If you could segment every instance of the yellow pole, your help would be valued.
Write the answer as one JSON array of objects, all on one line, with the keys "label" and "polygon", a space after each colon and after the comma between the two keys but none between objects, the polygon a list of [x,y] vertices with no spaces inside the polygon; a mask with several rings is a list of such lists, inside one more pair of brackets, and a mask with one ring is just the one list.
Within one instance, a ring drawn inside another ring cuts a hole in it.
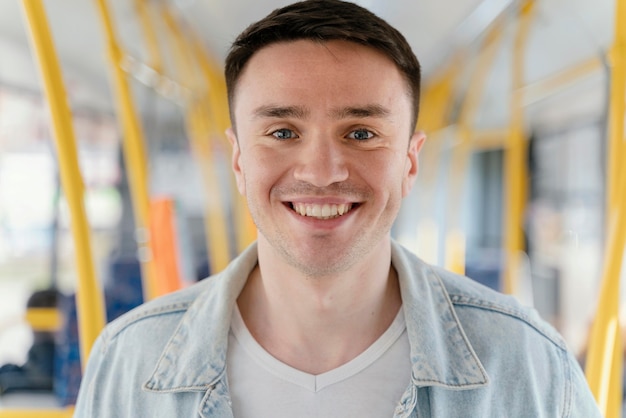
[{"label": "yellow pole", "polygon": [[[626,243],[626,217],[623,212],[626,208],[626,193],[622,193],[618,201],[621,212],[613,214],[613,218],[609,230],[609,237],[605,259],[603,279],[599,297],[597,312],[592,327],[586,363],[586,376],[590,387],[602,411],[607,418],[618,417],[621,401],[622,356],[621,331],[619,320],[619,300],[620,274],[622,266],[623,250]],[[626,170],[621,170],[620,184],[626,185],[624,174]]]},{"label": "yellow pole", "polygon": [[225,133],[226,129],[230,126],[230,119],[228,109],[226,86],[224,78],[220,71],[216,68],[216,64],[207,55],[200,42],[197,39],[194,44],[196,53],[200,64],[203,75],[207,81],[209,88],[209,94],[216,130],[226,142]]},{"label": "yellow pole", "polygon": [[[423,188],[422,194],[426,201],[435,201],[438,191],[436,186],[438,177],[440,173],[440,167],[435,161],[441,161],[441,157],[444,151],[444,142],[442,132],[449,122],[449,113],[456,81],[460,71],[460,54],[456,54],[448,63],[445,69],[439,72],[436,78],[430,80],[424,87],[418,129],[424,131],[428,136],[428,146],[423,149],[424,154],[420,160],[420,182]],[[434,209],[431,213],[425,214],[418,224],[415,234],[415,249],[432,263],[439,263],[439,255],[440,229],[436,221],[437,216]]]},{"label": "yellow pole", "polygon": [[63,321],[63,317],[60,311],[56,308],[28,308],[25,315],[25,319],[28,323],[33,331],[40,331],[55,332],[59,330]]},{"label": "yellow pole", "polygon": [[74,411],[73,406],[68,408],[52,410],[37,409],[11,410],[0,410],[0,418],[72,418]]},{"label": "yellow pole", "polygon": [[607,187],[608,201],[608,217],[612,215],[617,206],[620,192],[624,193],[617,182],[619,177],[611,174],[620,172],[625,147],[624,120],[625,96],[626,87],[626,4],[624,0],[615,0],[614,43],[609,54],[609,64],[611,68],[611,92],[609,112],[609,145],[611,152],[608,153],[608,183]]},{"label": "yellow pole", "polygon": [[66,94],[63,84],[61,69],[58,61],[42,0],[23,0],[23,5],[34,50],[37,58],[46,96],[52,116],[53,134],[57,150],[62,187],[67,200],[71,216],[71,228],[75,250],[75,260],[78,274],[77,293],[77,305],[80,341],[81,363],[84,368],[93,344],[105,324],[104,302],[93,264],[89,227],[84,206],[84,186],[79,166],[76,143]]},{"label": "yellow pole", "polygon": [[446,268],[459,274],[465,274],[466,236],[460,225],[460,213],[459,209],[462,205],[463,188],[465,181],[468,161],[471,154],[473,124],[481,99],[489,72],[493,64],[494,59],[499,48],[502,35],[502,26],[498,21],[486,36],[484,47],[480,53],[476,67],[473,72],[460,114],[457,133],[458,131],[459,140],[453,151],[450,176],[451,186],[448,190],[448,217],[451,226],[448,230],[446,238],[446,245],[445,264]]},{"label": "yellow pole", "polygon": [[619,159],[623,158],[625,146],[624,119],[626,112],[626,0],[616,0],[615,18],[615,38],[610,58],[611,64],[611,83],[609,121],[609,150],[608,154],[610,159],[607,191],[609,195],[608,221],[609,233],[604,264],[604,272],[600,291],[596,316],[592,327],[585,372],[590,387],[601,409],[607,418],[619,417],[621,404],[623,351],[619,318],[620,274],[622,269],[624,248],[626,244],[626,169],[620,168]]},{"label": "yellow pole", "polygon": [[[220,72],[216,70],[216,66],[203,49],[201,43],[196,41],[194,45],[195,55],[198,59],[202,73],[208,84],[211,113],[214,117],[214,124],[216,128],[216,133],[228,147],[224,132],[230,125],[225,81]],[[236,187],[233,176],[230,176],[230,183],[231,195],[233,198],[236,223],[235,227],[237,247],[240,252],[256,239],[256,228],[248,210],[246,201],[239,193]]]},{"label": "yellow pole", "polygon": [[96,0],[104,29],[108,51],[117,103],[117,113],[123,128],[123,139],[122,143],[128,174],[136,227],[136,234],[139,256],[141,264],[144,297],[147,301],[155,296],[155,276],[148,230],[149,222],[149,196],[148,175],[143,130],[137,114],[129,83],[122,66],[123,54],[118,44],[106,0]]},{"label": "yellow pole", "polygon": [[512,68],[512,77],[513,89],[511,98],[510,121],[510,128],[507,148],[505,150],[505,225],[504,244],[506,260],[504,271],[503,289],[505,293],[516,294],[518,285],[518,274],[521,264],[521,253],[524,249],[523,220],[527,188],[527,142],[525,137],[523,100],[520,88],[524,85],[524,62],[525,48],[532,20],[534,1],[527,1],[522,7],[518,29],[516,36]]},{"label": "yellow pole", "polygon": [[193,49],[193,44],[183,33],[178,23],[172,13],[164,6],[162,15],[168,29],[174,41],[174,48],[177,52],[176,60],[179,76],[197,86],[193,88],[195,95],[188,100],[186,116],[187,126],[195,156],[203,173],[207,200],[205,222],[208,252],[210,263],[211,273],[216,273],[224,269],[230,261],[230,243],[228,226],[217,169],[212,150],[213,129],[212,122],[213,116],[207,99],[208,91],[207,81],[201,78],[200,68],[192,63]]}]

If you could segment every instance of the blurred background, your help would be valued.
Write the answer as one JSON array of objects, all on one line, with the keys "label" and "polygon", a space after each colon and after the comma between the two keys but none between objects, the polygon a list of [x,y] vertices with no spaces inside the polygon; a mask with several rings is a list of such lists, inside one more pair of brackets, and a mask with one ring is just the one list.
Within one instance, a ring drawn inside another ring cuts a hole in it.
[{"label": "blurred background", "polygon": [[[37,411],[71,411],[80,379],[80,361],[99,326],[149,298],[183,287],[220,270],[254,239],[255,232],[230,173],[230,149],[222,132],[229,125],[221,70],[230,43],[249,24],[290,1],[196,0],[97,0],[31,1],[5,0],[0,3],[0,416],[10,416],[12,408],[46,408]],[[601,405],[622,403],[620,311],[624,297],[619,285],[624,245],[622,187],[626,58],[626,6],[624,0],[441,0],[435,1],[363,0],[355,2],[380,15],[404,34],[422,63],[424,79],[419,127],[429,138],[421,154],[418,184],[406,200],[391,234],[426,261],[457,271],[498,290],[513,294],[559,330],[584,367],[597,352],[619,353],[608,360],[598,353],[597,364],[608,364],[609,375],[586,370],[590,381],[611,381],[612,394],[596,392]],[[93,317],[91,334],[78,327],[80,315]],[[98,311],[101,302],[106,315],[82,312]]]}]

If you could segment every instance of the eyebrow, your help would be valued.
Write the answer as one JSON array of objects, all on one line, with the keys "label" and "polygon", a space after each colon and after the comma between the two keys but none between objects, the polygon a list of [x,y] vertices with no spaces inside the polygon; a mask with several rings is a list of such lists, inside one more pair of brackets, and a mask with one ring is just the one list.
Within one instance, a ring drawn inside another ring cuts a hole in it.
[{"label": "eyebrow", "polygon": [[268,105],[264,105],[266,106],[261,106],[254,110],[254,114],[256,117],[265,118],[290,118],[303,119],[307,118],[310,112],[306,108],[299,106],[288,106]]},{"label": "eyebrow", "polygon": [[372,104],[368,105],[355,107],[347,107],[335,109],[331,112],[331,115],[338,119],[357,118],[377,117],[379,118],[388,116],[391,112],[386,108],[377,104]]},{"label": "eyebrow", "polygon": [[[386,108],[378,104],[370,104],[362,106],[349,106],[341,108],[337,108],[330,111],[330,115],[338,120],[352,118],[359,118],[376,117],[380,118],[388,116],[391,112]],[[290,106],[268,105],[264,105],[255,109],[253,113],[258,118],[286,118],[305,119],[310,115],[310,111],[306,108],[302,106]]]}]

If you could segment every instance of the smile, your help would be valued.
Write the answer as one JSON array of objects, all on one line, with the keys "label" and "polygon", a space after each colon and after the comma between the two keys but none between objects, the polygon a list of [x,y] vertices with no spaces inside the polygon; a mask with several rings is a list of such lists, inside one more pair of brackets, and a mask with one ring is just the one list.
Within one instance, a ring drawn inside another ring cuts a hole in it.
[{"label": "smile", "polygon": [[352,209],[353,205],[352,203],[340,204],[321,204],[299,203],[292,203],[291,206],[295,212],[302,216],[313,217],[317,219],[331,219],[339,217],[348,213]]}]

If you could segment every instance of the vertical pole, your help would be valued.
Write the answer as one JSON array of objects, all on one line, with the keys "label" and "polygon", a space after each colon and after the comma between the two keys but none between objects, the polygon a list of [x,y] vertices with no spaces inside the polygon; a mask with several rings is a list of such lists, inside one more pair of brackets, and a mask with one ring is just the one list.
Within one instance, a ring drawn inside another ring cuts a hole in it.
[{"label": "vertical pole", "polygon": [[[618,418],[621,405],[622,367],[622,353],[621,328],[619,322],[619,300],[620,274],[622,266],[623,250],[626,243],[626,217],[622,214],[626,207],[626,190],[625,189],[617,202],[622,212],[614,216],[610,225],[609,236],[604,263],[604,270],[597,311],[592,327],[587,356],[585,374],[591,390],[603,413],[608,418]],[[626,176],[621,174],[621,184],[625,184]],[[620,173],[626,173],[625,169]]]},{"label": "vertical pole", "polygon": [[609,54],[608,59],[611,71],[611,87],[608,126],[609,135],[608,170],[607,177],[608,181],[607,190],[608,201],[607,208],[607,216],[611,217],[618,204],[619,195],[623,190],[618,182],[624,155],[626,136],[624,130],[624,110],[626,106],[624,94],[626,88],[626,2],[622,0],[615,0],[614,42]]},{"label": "vertical pole", "polygon": [[[186,114],[187,128],[195,155],[203,174],[207,201],[205,221],[208,254],[210,262],[211,273],[216,273],[224,269],[230,261],[230,251],[228,227],[219,179],[212,148],[212,142],[215,138],[216,119],[215,110],[210,107],[210,101],[208,80],[203,78],[196,54],[201,51],[196,51],[192,40],[185,36],[172,13],[168,9],[163,9],[163,18],[174,42],[174,48],[177,52],[176,61],[179,75],[183,80],[197,81],[198,87],[194,89],[196,94],[189,98]],[[196,64],[192,62],[191,56],[196,56]]]},{"label": "vertical pole", "polygon": [[487,35],[476,66],[472,75],[459,117],[458,132],[459,140],[453,151],[450,177],[452,182],[448,192],[448,206],[447,217],[450,221],[450,226],[447,233],[445,263],[446,268],[459,274],[465,274],[466,236],[462,228],[460,219],[461,213],[463,191],[465,183],[468,163],[472,150],[472,138],[473,122],[479,106],[489,72],[493,64],[496,54],[499,49],[502,32],[502,28],[498,21]]},{"label": "vertical pole", "polygon": [[128,172],[130,189],[136,226],[136,236],[138,247],[139,258],[141,265],[144,299],[149,300],[155,296],[155,277],[149,233],[149,203],[148,170],[147,166],[143,130],[137,114],[128,79],[122,67],[123,59],[123,54],[118,44],[108,6],[106,0],[96,0],[104,29],[117,103],[117,114],[123,128],[123,139],[122,143]]},{"label": "vertical pole", "polygon": [[[195,55],[198,59],[202,73],[208,84],[210,105],[214,118],[217,134],[223,137],[224,132],[230,125],[225,81],[216,69],[216,65],[210,60],[200,43],[196,40],[195,45]],[[230,175],[230,187],[234,204],[236,241],[238,251],[242,251],[256,239],[256,227],[251,217],[244,197],[239,194],[233,176]]]},{"label": "vertical pole", "polygon": [[524,83],[524,62],[525,48],[532,20],[534,2],[531,0],[524,3],[521,10],[518,30],[516,35],[512,69],[512,94],[511,99],[509,136],[505,153],[505,230],[504,243],[506,263],[504,269],[503,289],[505,293],[514,294],[518,291],[519,270],[521,265],[521,253],[524,249],[523,221],[527,190],[527,142],[525,137],[523,100],[521,87]]},{"label": "vertical pole", "polygon": [[604,263],[604,269],[596,316],[592,327],[586,363],[586,378],[603,414],[608,418],[616,418],[620,416],[622,390],[623,344],[619,319],[620,274],[622,269],[626,236],[626,170],[620,167],[620,161],[624,156],[625,145],[624,118],[626,114],[626,0],[615,0],[615,40],[610,54],[611,72],[611,84],[608,128],[609,140],[609,167],[607,192],[609,201],[607,218],[608,238]]},{"label": "vertical pole", "polygon": [[[445,148],[444,131],[449,122],[449,114],[454,94],[455,85],[461,69],[461,54],[456,54],[449,61],[445,69],[423,89],[423,96],[418,128],[428,134],[428,146],[423,149],[420,159],[420,182],[422,186],[422,200],[435,203],[438,194],[437,181],[441,172],[440,164]],[[429,211],[420,221],[415,232],[415,250],[432,263],[440,263],[439,256],[440,229],[437,222],[438,205],[431,205]]]},{"label": "vertical pole", "polygon": [[84,186],[79,166],[76,142],[66,92],[63,84],[62,75],[43,5],[41,0],[24,0],[22,3],[28,23],[28,27],[41,74],[45,93],[52,116],[53,134],[58,155],[61,184],[68,203],[71,217],[71,228],[75,250],[75,260],[78,273],[77,300],[81,364],[84,370],[92,346],[105,324],[104,306],[103,299],[93,264],[90,236],[84,205]]}]

